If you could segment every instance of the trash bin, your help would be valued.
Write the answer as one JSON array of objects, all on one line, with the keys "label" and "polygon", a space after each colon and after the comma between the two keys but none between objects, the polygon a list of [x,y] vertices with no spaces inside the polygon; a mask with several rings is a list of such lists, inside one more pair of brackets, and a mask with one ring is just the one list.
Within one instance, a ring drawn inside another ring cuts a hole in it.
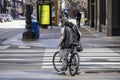
[{"label": "trash bin", "polygon": [[37,21],[33,20],[32,21],[32,30],[34,31],[35,35],[35,39],[39,39],[39,27],[37,23]]}]

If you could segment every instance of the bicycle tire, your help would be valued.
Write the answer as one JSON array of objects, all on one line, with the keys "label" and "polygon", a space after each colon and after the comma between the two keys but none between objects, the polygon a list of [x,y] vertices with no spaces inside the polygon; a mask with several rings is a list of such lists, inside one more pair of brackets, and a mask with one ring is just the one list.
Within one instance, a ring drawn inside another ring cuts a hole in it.
[{"label": "bicycle tire", "polygon": [[[69,71],[71,76],[75,76],[78,71],[79,67],[79,61],[80,63],[79,55],[77,53],[73,53],[70,58],[70,60]],[[75,58],[74,59],[74,57],[75,57]]]},{"label": "bicycle tire", "polygon": [[62,63],[60,60],[61,56],[60,58],[59,51],[55,52],[55,54],[53,56],[53,61],[52,59],[54,69],[58,72],[60,72],[61,71]]}]

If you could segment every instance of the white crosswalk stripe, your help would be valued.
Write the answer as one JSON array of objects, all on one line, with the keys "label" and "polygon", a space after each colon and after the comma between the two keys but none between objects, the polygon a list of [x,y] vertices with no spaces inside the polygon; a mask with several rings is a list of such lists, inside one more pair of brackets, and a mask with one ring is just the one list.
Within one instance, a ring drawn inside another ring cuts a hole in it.
[{"label": "white crosswalk stripe", "polygon": [[[115,71],[120,71],[120,67],[119,69],[120,63],[120,49],[116,49],[100,48],[95,48],[93,49],[84,49],[84,51],[80,53],[79,52],[80,60],[80,70],[78,70],[82,73],[79,75],[77,75],[73,77],[69,76],[69,72],[66,76],[61,76],[57,74],[57,73],[53,67],[52,60],[52,58],[55,52],[59,50],[57,49],[4,49],[0,50],[0,79],[5,80],[3,79],[7,80],[10,78],[11,80],[15,79],[19,80],[26,80],[26,79],[30,80],[34,79],[32,80],[84,80],[82,79],[83,77],[87,80],[88,75],[83,73],[92,72],[98,72],[98,74],[95,74],[94,73],[90,74],[90,79],[92,74],[94,74],[95,75],[93,75],[91,80],[93,80],[93,78],[94,76],[97,80],[100,74],[101,75],[101,73],[105,71],[112,71],[112,74],[114,70]],[[108,75],[108,77],[106,78],[107,75],[106,75],[103,73],[102,78],[104,75],[104,79],[110,79],[111,78],[114,80],[113,77],[113,73],[112,76],[112,77]],[[120,80],[119,73],[116,74],[114,74],[114,78],[119,78]],[[100,77],[99,79],[101,79],[101,76]],[[85,75],[87,76],[83,76],[84,75]],[[95,76],[97,75],[98,77]]]},{"label": "white crosswalk stripe", "polygon": [[30,46],[18,46],[18,48],[26,48],[27,49],[28,48],[29,50]]},{"label": "white crosswalk stripe", "polygon": [[[118,49],[101,48],[95,48],[93,49],[86,49],[82,52],[79,53],[80,59],[80,68],[83,69],[92,69],[105,70],[103,69],[108,70],[120,70],[119,65],[120,67],[120,50]],[[56,50],[54,51],[49,52],[45,51],[48,52],[44,54],[43,62],[42,65],[42,69],[51,69],[49,68],[53,69],[52,59],[54,54]]]},{"label": "white crosswalk stripe", "polygon": [[[24,67],[28,69],[33,69],[33,68],[37,70],[41,68],[41,70],[47,70],[54,69],[53,67],[52,60],[53,56],[56,51],[58,51],[58,49],[9,49],[11,50],[7,49],[6,50],[2,49],[1,51],[0,49],[0,69],[12,69],[16,68],[17,69],[22,69],[20,68]],[[87,70],[120,70],[119,65],[120,67],[120,49],[118,48],[90,48],[88,49],[84,49],[84,51],[79,53],[80,59],[80,69],[84,71]]]},{"label": "white crosswalk stripe", "polygon": [[10,47],[10,45],[6,45],[4,46],[0,46],[0,50],[3,49],[8,49],[6,48]]}]

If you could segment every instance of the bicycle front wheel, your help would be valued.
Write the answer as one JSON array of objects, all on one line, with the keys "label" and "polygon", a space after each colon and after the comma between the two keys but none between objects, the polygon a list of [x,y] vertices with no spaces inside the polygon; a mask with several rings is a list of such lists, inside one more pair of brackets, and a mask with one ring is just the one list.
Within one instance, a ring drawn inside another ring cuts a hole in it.
[{"label": "bicycle front wheel", "polygon": [[56,71],[59,72],[61,71],[62,63],[59,51],[55,52],[55,53],[53,57],[53,66]]},{"label": "bicycle front wheel", "polygon": [[78,72],[79,66],[79,61],[80,63],[79,56],[77,53],[73,53],[70,58],[70,60],[69,71],[71,76],[76,76],[74,75]]}]

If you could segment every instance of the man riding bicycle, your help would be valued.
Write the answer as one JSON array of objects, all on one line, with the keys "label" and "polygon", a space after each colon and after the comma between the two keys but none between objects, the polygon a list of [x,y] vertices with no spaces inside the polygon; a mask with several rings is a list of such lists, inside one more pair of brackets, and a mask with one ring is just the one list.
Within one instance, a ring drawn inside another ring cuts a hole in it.
[{"label": "man riding bicycle", "polygon": [[59,44],[61,57],[62,57],[62,63],[61,72],[60,70],[59,74],[65,74],[66,70],[65,72],[65,69],[67,65],[66,66],[68,56],[72,48],[73,49],[75,47],[74,43],[78,43],[80,40],[81,33],[78,28],[79,27],[75,26],[71,21],[70,23],[66,17],[63,17],[61,20],[61,32]]}]

